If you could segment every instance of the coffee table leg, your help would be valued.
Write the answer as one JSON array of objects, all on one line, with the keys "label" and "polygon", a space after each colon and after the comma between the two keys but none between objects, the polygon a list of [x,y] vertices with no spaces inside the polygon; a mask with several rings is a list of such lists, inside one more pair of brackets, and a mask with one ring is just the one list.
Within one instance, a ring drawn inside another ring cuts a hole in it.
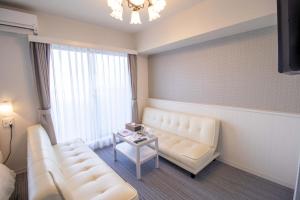
[{"label": "coffee table leg", "polygon": [[114,134],[113,136],[113,145],[114,157],[114,161],[117,161],[116,146],[116,138]]},{"label": "coffee table leg", "polygon": [[156,161],[155,166],[157,168],[159,168],[159,161],[158,148],[158,140],[155,141],[156,157]]},{"label": "coffee table leg", "polygon": [[140,156],[140,149],[141,148],[137,147],[136,156],[136,175],[138,180],[142,179],[141,178],[141,171]]}]

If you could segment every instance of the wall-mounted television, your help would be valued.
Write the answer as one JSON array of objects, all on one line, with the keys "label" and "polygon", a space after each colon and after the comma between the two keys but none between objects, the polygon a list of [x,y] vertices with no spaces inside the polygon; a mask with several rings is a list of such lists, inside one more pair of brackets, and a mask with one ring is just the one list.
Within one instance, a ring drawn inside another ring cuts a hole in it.
[{"label": "wall-mounted television", "polygon": [[279,67],[278,70],[280,73],[295,74],[300,74],[300,0],[277,0],[278,28],[278,63]]}]

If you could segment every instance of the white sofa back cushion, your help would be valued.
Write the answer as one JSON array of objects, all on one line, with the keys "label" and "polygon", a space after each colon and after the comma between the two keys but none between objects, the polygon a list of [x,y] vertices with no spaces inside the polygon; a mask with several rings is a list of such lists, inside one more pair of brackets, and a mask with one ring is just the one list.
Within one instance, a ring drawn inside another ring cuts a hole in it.
[{"label": "white sofa back cushion", "polygon": [[30,189],[29,192],[29,198],[30,200],[51,198],[52,199],[58,200],[62,199],[59,193],[56,188],[53,180],[48,171],[54,172],[61,171],[58,167],[57,160],[51,144],[47,133],[41,125],[34,125],[36,126],[29,127],[27,131],[28,133],[28,140],[27,144],[28,158],[27,166],[28,168],[28,185]]},{"label": "white sofa back cushion", "polygon": [[214,119],[209,117],[203,117],[186,114],[174,112],[166,111],[158,109],[152,108],[145,108],[143,115],[143,124],[164,131],[191,139],[199,142],[208,145],[215,150],[217,146],[219,134],[219,120]]}]

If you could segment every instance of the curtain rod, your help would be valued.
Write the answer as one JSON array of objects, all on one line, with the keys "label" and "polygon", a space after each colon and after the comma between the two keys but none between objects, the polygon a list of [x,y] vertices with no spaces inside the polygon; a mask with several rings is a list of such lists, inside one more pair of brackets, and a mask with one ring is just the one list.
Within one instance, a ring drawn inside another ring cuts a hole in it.
[{"label": "curtain rod", "polygon": [[28,35],[28,41],[32,42],[36,42],[53,44],[57,44],[74,46],[78,47],[95,49],[108,51],[112,51],[125,53],[137,55],[138,53],[137,51],[129,49],[114,47],[110,46],[106,46],[89,43],[81,42],[70,40],[59,39],[55,38],[43,37],[32,35]]}]

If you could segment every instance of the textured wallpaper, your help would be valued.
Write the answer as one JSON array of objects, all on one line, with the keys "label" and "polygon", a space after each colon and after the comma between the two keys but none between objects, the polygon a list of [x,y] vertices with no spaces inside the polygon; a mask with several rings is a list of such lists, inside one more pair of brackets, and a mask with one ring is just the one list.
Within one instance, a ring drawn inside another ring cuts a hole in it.
[{"label": "textured wallpaper", "polygon": [[275,26],[254,31],[212,41],[188,47],[151,56],[149,60],[149,92],[150,98],[156,98],[179,101],[207,104],[212,104],[246,108],[264,110],[294,113],[300,113],[300,75],[293,76],[277,73],[277,30]]}]

